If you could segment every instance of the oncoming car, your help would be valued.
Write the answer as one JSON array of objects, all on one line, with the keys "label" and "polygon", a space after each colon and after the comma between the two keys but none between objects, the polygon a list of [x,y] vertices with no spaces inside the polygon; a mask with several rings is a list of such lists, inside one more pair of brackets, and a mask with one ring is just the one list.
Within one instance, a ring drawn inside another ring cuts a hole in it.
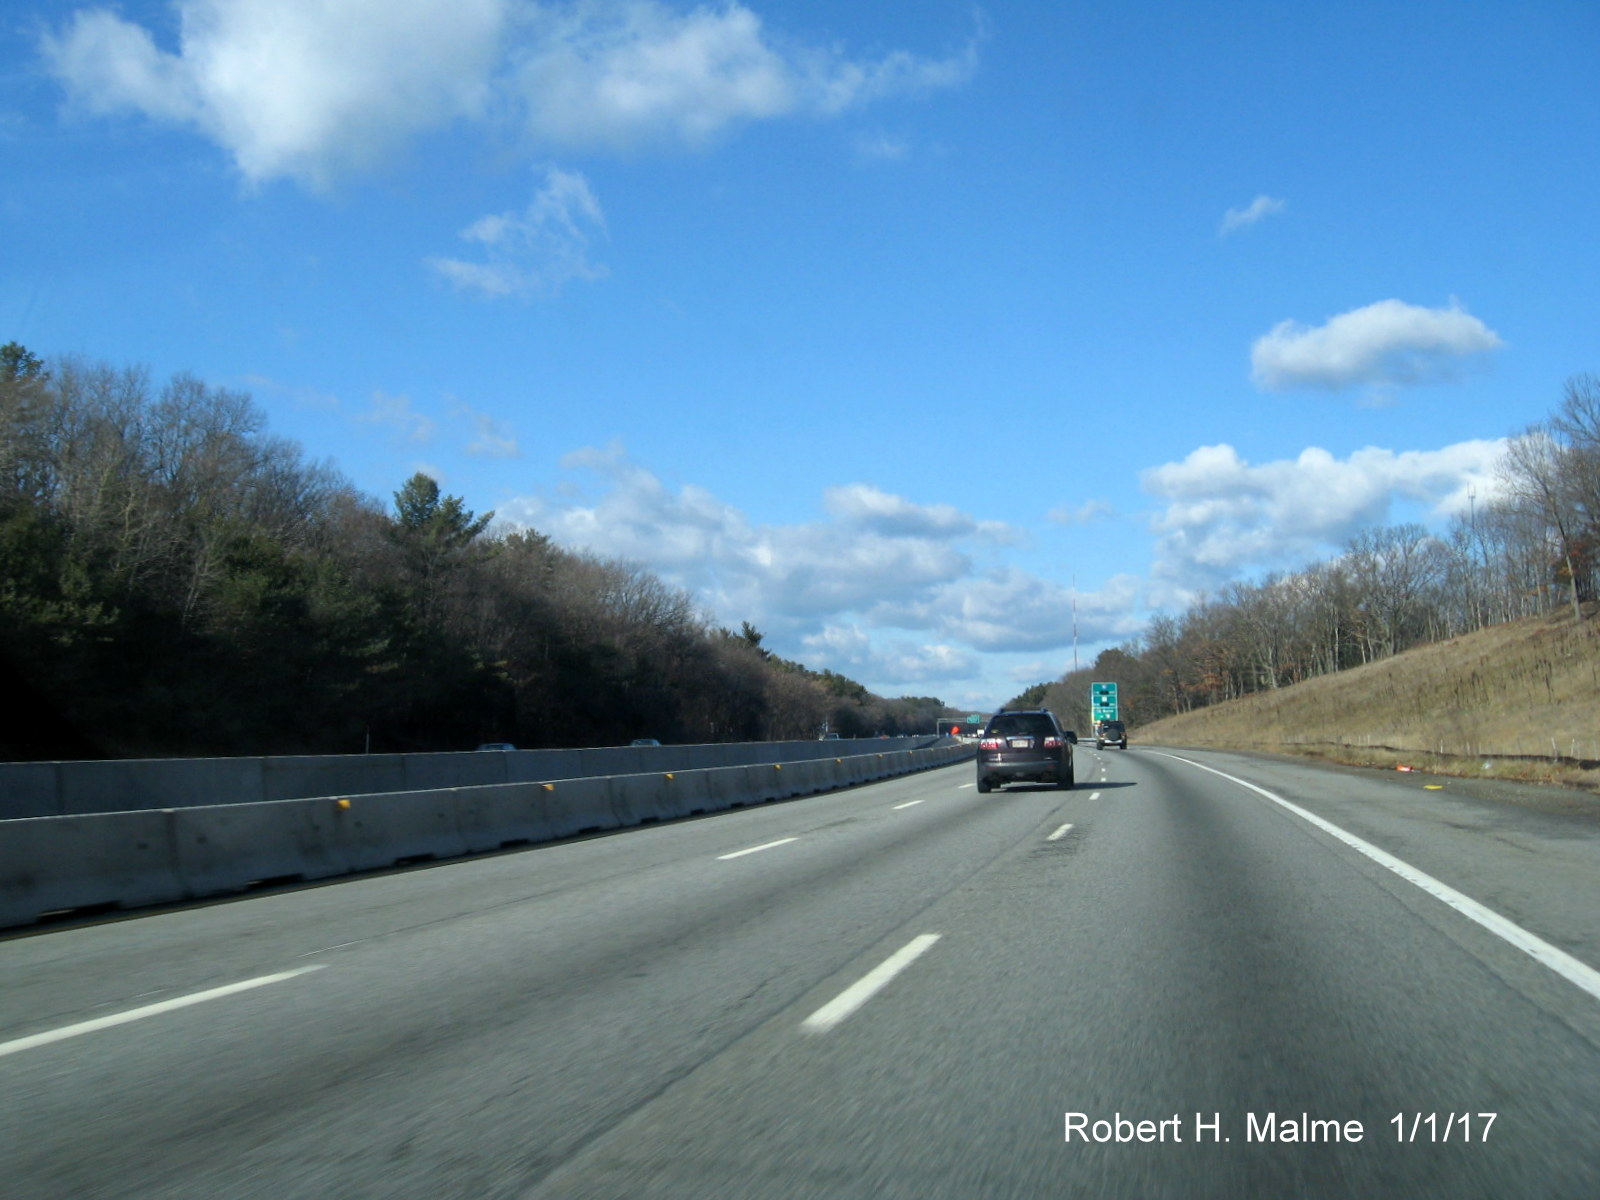
[{"label": "oncoming car", "polygon": [[1050,783],[1061,789],[1072,788],[1074,780],[1073,739],[1048,709],[1033,710],[1003,710],[994,714],[980,736],[977,758],[977,790],[982,794],[1011,782]]}]

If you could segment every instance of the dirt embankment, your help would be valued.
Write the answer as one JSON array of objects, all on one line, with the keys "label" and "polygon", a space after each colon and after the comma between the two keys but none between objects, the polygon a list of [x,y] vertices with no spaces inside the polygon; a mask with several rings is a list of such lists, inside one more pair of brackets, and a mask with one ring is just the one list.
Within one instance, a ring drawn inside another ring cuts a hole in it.
[{"label": "dirt embankment", "polygon": [[1132,739],[1174,745],[1264,750],[1369,766],[1410,766],[1438,773],[1552,782],[1600,791],[1600,617],[1590,616],[1579,626],[1569,613],[1497,626],[1333,675],[1137,727]]}]

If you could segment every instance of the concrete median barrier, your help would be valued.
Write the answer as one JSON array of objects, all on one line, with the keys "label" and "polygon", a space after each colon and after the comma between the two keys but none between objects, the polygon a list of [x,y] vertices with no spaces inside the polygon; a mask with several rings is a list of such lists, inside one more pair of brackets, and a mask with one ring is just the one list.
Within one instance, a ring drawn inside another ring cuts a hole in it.
[{"label": "concrete median barrier", "polygon": [[474,853],[559,839],[587,831],[611,827],[609,795],[610,780],[603,778],[456,789],[457,823],[468,852]]},{"label": "concrete median barrier", "polygon": [[791,796],[811,795],[826,790],[828,785],[825,781],[828,776],[827,765],[829,760],[817,758],[786,765],[785,769]]},{"label": "concrete median barrier", "polygon": [[[421,790],[511,783],[519,781],[512,764],[518,752],[476,752],[470,757],[460,753],[407,754],[403,756],[401,787],[406,790]],[[363,787],[359,791],[373,790]]]},{"label": "concrete median barrier", "polygon": [[252,759],[193,759],[189,760],[130,760],[59,764],[60,815],[170,808],[264,800],[260,775]]},{"label": "concrete median barrier", "polygon": [[829,791],[848,786],[848,772],[841,757],[831,757],[820,760]]},{"label": "concrete median barrier", "polygon": [[242,890],[261,882],[322,879],[348,873],[354,868],[339,836],[338,809],[333,801],[289,800],[171,810],[176,873],[187,895],[201,897]]},{"label": "concrete median barrier", "polygon": [[713,811],[722,811],[749,806],[762,802],[751,784],[748,769],[744,767],[719,767],[696,772],[696,777],[707,799],[708,808]]},{"label": "concrete median barrier", "polygon": [[459,827],[453,789],[433,791],[406,792],[331,798],[320,802],[330,805],[335,818],[335,836],[353,871],[379,869],[410,862],[458,857],[467,853],[467,845]]},{"label": "concrete median barrier", "polygon": [[177,875],[170,812],[157,810],[96,815],[92,817],[44,817],[4,822],[0,829],[0,924],[27,925],[56,911],[132,908],[182,899],[186,890]]},{"label": "concrete median barrier", "polygon": [[0,763],[0,820],[147,809],[176,808],[346,795],[402,792],[600,776],[703,770],[751,764],[789,763],[906,749],[926,739],[832,739],[813,741],[468,752],[31,763]]},{"label": "concrete median barrier", "polygon": [[611,793],[613,780],[602,777],[589,779],[569,779],[536,785],[535,799],[552,831],[549,837],[557,838],[610,829],[617,827],[605,817],[611,810]]},{"label": "concrete median barrier", "polygon": [[[519,845],[804,796],[971,758],[970,748],[947,745],[918,750],[878,751],[853,755],[807,753],[793,761],[426,789],[0,820],[0,925],[28,924],[51,912],[152,905],[233,892],[266,882],[319,879],[424,860],[442,860]],[[194,787],[240,786],[240,776],[227,773],[248,760],[225,760],[234,766],[209,776],[191,776]],[[642,761],[625,753],[595,757],[596,767]],[[290,763],[285,772],[301,771],[301,778],[329,778],[320,768]],[[397,759],[384,767],[399,777],[402,765]]]},{"label": "concrete median barrier", "polygon": [[585,774],[581,768],[581,751],[574,749],[548,749],[511,752],[502,755],[506,761],[509,782],[545,782],[580,778]]},{"label": "concrete median barrier", "polygon": [[753,791],[760,803],[770,803],[788,798],[784,789],[785,785],[781,775],[781,764],[771,763],[759,763],[750,765],[745,768]]},{"label": "concrete median barrier", "polygon": [[[297,756],[237,761],[257,763],[262,774],[263,799],[273,800],[397,792],[412,789],[406,774],[406,756],[398,754],[378,754],[362,756]],[[465,784],[476,780],[456,778],[452,783]]]},{"label": "concrete median barrier", "polygon": [[610,778],[610,810],[614,827],[626,827],[690,815],[693,807],[686,792],[690,786],[691,772],[616,776]]},{"label": "concrete median barrier", "polygon": [[0,785],[0,820],[63,815],[60,788],[60,776],[62,764],[50,762],[4,764],[5,774]]}]

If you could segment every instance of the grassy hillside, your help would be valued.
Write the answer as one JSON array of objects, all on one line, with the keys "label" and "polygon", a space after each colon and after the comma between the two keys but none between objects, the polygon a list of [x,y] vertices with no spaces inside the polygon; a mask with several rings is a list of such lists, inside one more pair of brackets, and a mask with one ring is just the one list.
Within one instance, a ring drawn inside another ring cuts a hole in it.
[{"label": "grassy hillside", "polygon": [[1600,791],[1600,619],[1591,613],[1580,627],[1569,612],[1494,627],[1326,677],[1138,727],[1133,732],[1136,741],[1181,746],[1253,749],[1298,754],[1354,764],[1384,766],[1408,765],[1435,772],[1558,782]]}]

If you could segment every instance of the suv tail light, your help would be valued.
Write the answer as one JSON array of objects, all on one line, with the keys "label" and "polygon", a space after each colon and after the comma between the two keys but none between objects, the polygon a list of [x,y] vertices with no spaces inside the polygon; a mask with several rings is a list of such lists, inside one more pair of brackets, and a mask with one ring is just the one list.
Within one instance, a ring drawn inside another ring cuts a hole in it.
[{"label": "suv tail light", "polygon": [[1060,749],[1063,744],[1063,740],[1060,737],[1050,736],[1044,739],[1043,744],[1043,749]]},{"label": "suv tail light", "polygon": [[980,749],[987,751],[1001,751],[1004,747],[1003,739],[998,738],[984,738],[980,740]]}]

